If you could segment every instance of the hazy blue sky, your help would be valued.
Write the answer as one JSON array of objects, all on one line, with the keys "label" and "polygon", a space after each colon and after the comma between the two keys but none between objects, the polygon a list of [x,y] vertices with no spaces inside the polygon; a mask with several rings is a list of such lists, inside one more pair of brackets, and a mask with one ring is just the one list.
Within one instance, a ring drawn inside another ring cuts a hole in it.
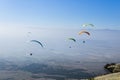
[{"label": "hazy blue sky", "polygon": [[[107,59],[109,61],[116,61],[120,60],[119,54],[120,50],[120,40],[119,33],[120,35],[120,0],[0,0],[0,48],[2,49],[0,52],[1,56],[0,57],[8,57],[13,58],[9,56],[13,56],[18,57],[21,59],[21,56],[26,58],[27,57],[28,57],[31,52],[35,54],[35,58],[38,57],[38,59],[55,57],[53,58],[58,59],[58,57],[62,57],[61,59],[63,60],[67,58],[70,59],[86,60],[97,61],[102,61]],[[103,30],[87,30],[90,32],[91,36],[89,37],[85,35],[81,36],[77,34],[81,29],[81,24],[85,24],[83,23],[91,23],[95,25],[95,29],[105,29]],[[30,42],[30,40],[34,39],[42,42],[45,47],[45,49],[43,49],[37,45]],[[71,37],[75,38],[77,42],[75,43],[69,41],[67,40]],[[81,43],[84,40],[86,40],[86,44]],[[107,30],[109,29],[119,29],[119,30]],[[72,46],[71,50],[68,46]],[[28,32],[32,32],[29,35]],[[62,29],[58,28],[62,27]],[[113,58],[116,57],[115,59]]]},{"label": "hazy blue sky", "polygon": [[16,26],[14,27],[23,26],[33,26],[46,27],[79,27],[84,23],[92,23],[97,27],[95,28],[114,29],[120,29],[120,0],[0,0],[0,26]]}]

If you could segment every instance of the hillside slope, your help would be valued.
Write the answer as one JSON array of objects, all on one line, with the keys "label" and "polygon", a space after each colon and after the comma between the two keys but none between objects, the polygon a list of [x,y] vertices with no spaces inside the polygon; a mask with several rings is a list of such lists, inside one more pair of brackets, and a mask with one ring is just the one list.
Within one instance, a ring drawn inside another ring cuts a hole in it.
[{"label": "hillside slope", "polygon": [[120,72],[116,73],[113,73],[106,75],[95,77],[94,80],[120,80]]}]

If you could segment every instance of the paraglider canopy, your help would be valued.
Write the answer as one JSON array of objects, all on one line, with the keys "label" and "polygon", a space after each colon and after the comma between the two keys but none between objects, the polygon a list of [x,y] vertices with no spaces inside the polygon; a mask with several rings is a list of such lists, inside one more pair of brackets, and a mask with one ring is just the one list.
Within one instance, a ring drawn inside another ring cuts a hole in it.
[{"label": "paraglider canopy", "polygon": [[77,41],[73,38],[68,38],[68,39],[73,41],[75,42]]},{"label": "paraglider canopy", "polygon": [[83,27],[85,27],[89,26],[94,27],[94,25],[92,24],[82,24]]},{"label": "paraglider canopy", "polygon": [[90,33],[87,31],[83,31],[85,30],[81,31],[80,30],[79,35],[80,35],[84,33],[85,33],[90,36]]},{"label": "paraglider canopy", "polygon": [[34,42],[38,43],[41,47],[43,47],[42,43],[39,41],[35,40],[31,40],[30,42]]}]

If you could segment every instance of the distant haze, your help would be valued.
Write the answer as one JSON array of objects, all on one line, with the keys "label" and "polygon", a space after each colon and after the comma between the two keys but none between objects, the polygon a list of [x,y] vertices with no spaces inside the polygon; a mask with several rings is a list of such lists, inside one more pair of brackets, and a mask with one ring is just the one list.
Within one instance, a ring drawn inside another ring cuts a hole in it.
[{"label": "distant haze", "polygon": [[[0,34],[0,45],[1,50],[0,52],[1,58],[9,58],[13,57],[19,59],[17,60],[22,60],[27,58],[30,57],[29,53],[33,53],[33,56],[30,58],[43,59],[60,59],[58,58],[64,59],[77,60],[77,59],[81,61],[103,61],[103,62],[107,60],[108,62],[111,61],[119,61],[120,47],[120,40],[119,36],[120,32],[119,30],[86,30],[89,31],[91,34],[91,36],[85,35],[87,34],[79,35],[78,36],[78,31],[79,33],[80,29],[72,28],[74,29],[68,28],[60,28],[62,29],[57,28],[53,28],[49,29],[45,28],[16,28],[12,27],[14,28],[2,28]],[[37,40],[41,42],[43,44],[44,48],[42,48],[39,44],[30,42],[30,40]],[[67,39],[71,37],[72,37],[76,39],[76,42],[74,42]],[[81,42],[85,39],[86,43]],[[73,48],[69,48],[70,45]]]}]

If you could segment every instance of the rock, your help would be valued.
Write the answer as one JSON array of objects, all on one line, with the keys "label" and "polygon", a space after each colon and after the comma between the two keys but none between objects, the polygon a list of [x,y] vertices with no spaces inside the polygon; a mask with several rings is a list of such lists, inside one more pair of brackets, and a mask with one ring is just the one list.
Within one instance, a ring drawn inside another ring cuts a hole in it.
[{"label": "rock", "polygon": [[120,72],[120,64],[112,63],[111,64],[107,64],[103,67],[106,69],[110,72],[112,73],[119,72]]}]

